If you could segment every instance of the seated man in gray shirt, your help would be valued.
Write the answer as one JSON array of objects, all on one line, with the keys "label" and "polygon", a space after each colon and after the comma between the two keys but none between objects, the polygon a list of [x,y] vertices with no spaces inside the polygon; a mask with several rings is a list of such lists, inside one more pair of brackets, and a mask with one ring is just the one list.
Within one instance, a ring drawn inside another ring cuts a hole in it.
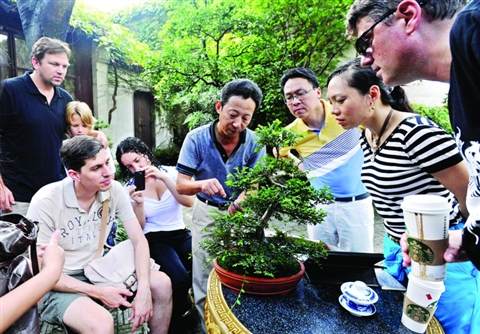
[{"label": "seated man in gray shirt", "polygon": [[239,79],[227,83],[222,90],[221,99],[215,103],[215,108],[219,116],[218,120],[210,124],[202,126],[188,133],[183,143],[177,165],[178,174],[177,179],[177,191],[181,194],[198,196],[193,208],[192,217],[193,288],[197,310],[203,318],[204,303],[206,295],[208,275],[211,269],[211,264],[206,264],[207,255],[201,247],[201,242],[206,236],[205,228],[214,223],[210,216],[211,210],[227,210],[230,205],[230,210],[238,204],[238,198],[232,198],[234,192],[225,185],[227,175],[234,172],[237,168],[254,166],[262,153],[256,150],[257,146],[254,133],[247,128],[255,111],[259,109],[262,98],[262,93],[259,87],[252,81],[245,79]]},{"label": "seated man in gray shirt", "polygon": [[[147,320],[152,333],[167,333],[170,320],[172,303],[171,296],[171,284],[169,278],[161,272],[150,272],[148,244],[131,206],[129,197],[122,185],[113,179],[113,173],[109,166],[110,157],[103,145],[98,141],[88,136],[78,136],[66,141],[61,148],[61,157],[68,174],[64,180],[45,185],[33,197],[27,213],[28,218],[39,222],[38,242],[46,244],[56,229],[60,231],[59,245],[65,250],[65,261],[63,273],[51,292],[44,296],[39,305],[40,317],[44,320],[57,325],[64,325],[78,333],[114,333],[113,318],[104,306],[111,308],[123,306],[132,308],[132,332]],[[99,240],[103,201],[109,200],[109,213],[107,231],[111,229],[113,223],[117,217],[122,221],[134,248],[136,274],[138,282],[138,286],[135,297],[131,303],[127,301],[127,297],[132,296],[132,292],[124,288],[95,285],[88,281],[83,270],[88,263],[95,258]]]}]

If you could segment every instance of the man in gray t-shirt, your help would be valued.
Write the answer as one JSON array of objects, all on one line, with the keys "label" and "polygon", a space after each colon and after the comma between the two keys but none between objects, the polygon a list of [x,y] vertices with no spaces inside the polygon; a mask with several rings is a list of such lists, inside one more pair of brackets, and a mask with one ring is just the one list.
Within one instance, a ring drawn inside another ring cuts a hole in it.
[{"label": "man in gray t-shirt", "polygon": [[[132,209],[128,195],[117,181],[113,180],[113,173],[109,166],[110,156],[100,142],[88,136],[78,136],[64,142],[61,151],[61,156],[68,175],[64,180],[49,184],[41,188],[33,197],[26,217],[39,222],[39,243],[46,243],[56,229],[60,231],[59,245],[65,249],[65,261],[63,273],[51,292],[44,296],[38,306],[42,320],[68,327],[76,332],[85,333],[113,333],[113,318],[104,306],[111,308],[123,306],[132,308],[132,331],[147,320],[153,333],[167,333],[171,314],[171,286],[169,278],[161,272],[149,272],[149,248],[139,223]],[[83,273],[83,269],[95,256],[99,244],[102,209],[102,203],[109,199],[110,215],[107,228],[111,227],[113,221],[117,218],[121,219],[133,246],[135,258],[135,267],[138,285],[135,297],[131,303],[127,301],[127,297],[132,296],[132,292],[124,288],[91,284]]]},{"label": "man in gray t-shirt", "polygon": [[263,153],[256,151],[256,141],[254,133],[246,127],[251,123],[253,114],[260,106],[262,98],[262,93],[259,87],[252,81],[245,79],[239,79],[227,83],[222,90],[221,99],[215,103],[215,108],[219,116],[218,120],[189,132],[183,143],[177,165],[178,174],[177,181],[177,190],[180,194],[197,195],[192,214],[193,288],[196,306],[203,320],[204,303],[206,295],[208,275],[211,269],[211,264],[206,263],[207,255],[200,245],[206,234],[204,229],[213,223],[210,214],[212,210],[233,210],[238,204],[239,198],[235,198],[232,190],[225,185],[227,174],[235,172],[235,168],[252,167]]}]

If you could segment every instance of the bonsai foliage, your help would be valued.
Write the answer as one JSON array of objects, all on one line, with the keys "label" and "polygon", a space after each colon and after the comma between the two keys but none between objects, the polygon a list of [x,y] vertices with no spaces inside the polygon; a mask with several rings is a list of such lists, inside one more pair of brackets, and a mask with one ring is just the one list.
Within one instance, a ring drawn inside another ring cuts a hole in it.
[{"label": "bonsai foliage", "polygon": [[[269,227],[272,219],[300,224],[317,224],[322,222],[326,213],[315,206],[320,203],[327,203],[333,199],[328,189],[316,190],[311,186],[305,174],[289,159],[282,159],[267,153],[253,168],[244,167],[228,177],[227,185],[239,193],[244,192],[246,196],[241,203],[242,210],[232,214],[217,214],[214,218],[215,222],[209,231],[212,235],[202,244],[212,257],[216,259],[221,266],[235,272],[249,276],[278,277],[294,274],[299,268],[296,258],[307,254],[314,262],[326,257],[326,249],[323,243],[310,241],[290,236],[280,230]],[[290,146],[298,137],[290,131],[283,129],[279,121],[275,121],[267,126],[259,126],[256,132],[261,145],[272,147],[272,152],[278,151],[279,147]],[[275,231],[271,237],[264,234],[266,229]]]}]

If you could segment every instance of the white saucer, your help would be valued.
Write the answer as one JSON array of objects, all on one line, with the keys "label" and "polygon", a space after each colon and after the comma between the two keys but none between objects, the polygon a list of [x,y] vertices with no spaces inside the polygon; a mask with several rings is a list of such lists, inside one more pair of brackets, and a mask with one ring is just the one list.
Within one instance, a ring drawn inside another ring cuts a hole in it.
[{"label": "white saucer", "polygon": [[373,304],[367,305],[357,305],[353,302],[349,302],[347,298],[342,294],[343,295],[340,295],[338,300],[339,300],[340,305],[348,311],[353,315],[359,317],[370,316],[376,313],[376,309],[374,305]]},{"label": "white saucer", "polygon": [[[378,300],[378,294],[372,289],[366,285],[362,282],[346,282],[341,285],[341,290],[342,292],[348,300],[352,301],[356,304],[361,305],[368,305],[376,303]],[[358,283],[361,283],[362,289],[355,289],[354,283],[355,285],[356,283],[358,288]]]}]

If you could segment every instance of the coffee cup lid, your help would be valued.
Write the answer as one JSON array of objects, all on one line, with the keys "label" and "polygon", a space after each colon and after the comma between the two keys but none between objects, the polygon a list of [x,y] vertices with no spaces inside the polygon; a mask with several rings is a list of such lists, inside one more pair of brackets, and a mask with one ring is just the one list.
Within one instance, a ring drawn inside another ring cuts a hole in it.
[{"label": "coffee cup lid", "polygon": [[420,213],[433,214],[444,213],[448,214],[451,209],[447,199],[441,196],[437,195],[409,195],[404,197],[404,199],[401,205],[402,209],[407,211]]}]

